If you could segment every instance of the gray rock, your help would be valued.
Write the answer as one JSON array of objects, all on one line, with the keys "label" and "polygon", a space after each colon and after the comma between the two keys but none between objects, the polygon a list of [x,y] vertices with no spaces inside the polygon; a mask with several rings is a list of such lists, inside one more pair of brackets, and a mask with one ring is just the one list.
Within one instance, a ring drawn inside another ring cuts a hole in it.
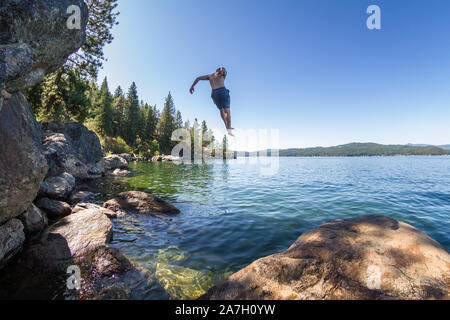
[{"label": "gray rock", "polygon": [[40,232],[44,230],[47,226],[48,221],[46,215],[38,208],[33,204],[31,204],[26,212],[19,217],[25,228],[25,232],[28,234],[35,234]]},{"label": "gray rock", "polygon": [[125,169],[129,169],[129,168],[127,160],[118,155],[112,155],[104,158],[104,166],[106,170]]},{"label": "gray rock", "polygon": [[25,240],[25,235],[23,231],[23,226],[20,220],[13,219],[4,224],[0,226],[0,270],[20,251]]},{"label": "gray rock", "polygon": [[16,93],[10,100],[5,100],[0,115],[0,219],[1,224],[12,218],[19,216],[27,210],[30,204],[36,197],[39,191],[39,187],[47,172],[47,163],[41,152],[42,136],[40,127],[35,118],[32,110],[22,93]]},{"label": "gray rock", "polygon": [[153,157],[152,157],[151,161],[154,162],[162,162],[163,160],[163,156],[155,156]]},{"label": "gray rock", "polygon": [[103,207],[114,211],[123,216],[127,213],[148,214],[157,216],[161,214],[177,214],[180,212],[177,208],[163,200],[158,197],[152,195],[144,192],[131,191],[129,192],[124,192],[120,194],[116,197],[104,203]]},{"label": "gray rock", "polygon": [[36,202],[36,206],[42,210],[47,213],[48,217],[51,219],[57,219],[65,217],[71,214],[71,209],[70,205],[64,202],[50,199],[46,198],[43,198]]},{"label": "gray rock", "polygon": [[108,171],[107,174],[109,176],[126,176],[131,174],[132,172],[132,170],[130,169],[116,169],[112,171]]},{"label": "gray rock", "polygon": [[121,217],[120,212],[116,212],[111,210],[92,203],[79,203],[72,209],[72,214],[88,209],[93,209],[101,211],[104,214],[109,218],[112,219],[116,218]]},{"label": "gray rock", "polygon": [[182,160],[178,157],[176,157],[169,155],[171,156],[163,156],[162,158],[162,162],[170,162],[178,161]]},{"label": "gray rock", "polygon": [[102,277],[110,277],[116,275],[125,273],[133,269],[132,263],[122,254],[116,249],[107,246],[103,246],[98,248],[92,255],[92,259],[90,262],[94,267],[96,274]]},{"label": "gray rock", "polygon": [[76,182],[74,177],[69,173],[65,172],[60,175],[56,177],[50,177],[44,180],[40,187],[39,196],[44,197],[55,199],[66,199],[75,187]]},{"label": "gray rock", "polygon": [[450,255],[442,246],[428,236],[408,224],[386,217],[375,215],[369,215],[351,219],[331,221],[301,236],[287,251],[260,259],[230,277],[210,290],[202,299],[223,300],[366,300],[389,299],[414,300],[435,299],[449,299],[450,275]]},{"label": "gray rock", "polygon": [[40,239],[40,242],[32,246],[25,251],[22,258],[27,267],[31,269],[47,271],[56,270],[65,270],[68,265],[82,263],[92,261],[92,255],[97,250],[105,246],[112,236],[112,226],[111,222],[101,211],[94,209],[88,209],[76,213],[62,219],[44,231]]},{"label": "gray rock", "polygon": [[126,153],[118,155],[123,158],[129,163],[133,161],[133,159],[131,155]]},{"label": "gray rock", "polygon": [[94,132],[90,131],[83,125],[79,123],[62,124],[56,123],[47,123],[43,125],[45,138],[43,144],[43,153],[47,160],[49,167],[49,176],[57,176],[65,172],[72,174],[75,178],[84,179],[97,178],[102,176],[105,172],[102,162],[102,155],[100,142],[97,136]]},{"label": "gray rock", "polygon": [[[1,0],[0,5],[0,69],[1,73],[0,80],[0,85],[6,85],[6,89],[10,92],[15,92],[23,90],[34,85],[42,80],[45,74],[53,72],[63,65],[70,54],[74,52],[84,43],[86,35],[85,30],[88,17],[88,8],[82,0],[42,0],[38,1],[32,0]],[[77,5],[81,10],[81,29],[67,29],[67,21],[71,14],[66,13],[69,5]]]}]

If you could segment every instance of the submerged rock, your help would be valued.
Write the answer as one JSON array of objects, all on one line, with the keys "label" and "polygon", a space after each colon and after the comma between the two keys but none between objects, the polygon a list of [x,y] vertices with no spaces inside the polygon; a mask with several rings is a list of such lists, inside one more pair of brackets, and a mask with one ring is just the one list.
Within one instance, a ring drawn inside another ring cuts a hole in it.
[{"label": "submerged rock", "polygon": [[90,263],[93,267],[96,274],[102,277],[110,277],[116,275],[125,273],[133,269],[133,264],[122,254],[117,250],[117,249],[105,246],[96,250],[93,254]]},{"label": "submerged rock", "polygon": [[50,177],[44,180],[40,187],[39,196],[51,198],[56,199],[66,199],[75,187],[76,183],[75,178],[69,173],[65,172],[60,175],[55,177]]},{"label": "submerged rock", "polygon": [[40,209],[47,213],[48,217],[51,219],[57,219],[65,217],[71,214],[71,209],[70,205],[64,202],[50,199],[48,198],[41,198],[40,200],[36,202],[36,206]]},{"label": "submerged rock", "polygon": [[46,228],[48,222],[45,214],[38,208],[33,204],[31,204],[26,212],[19,217],[23,224],[25,228],[25,232],[28,234],[34,234],[38,233],[42,231]]},{"label": "submerged rock", "polygon": [[211,287],[213,275],[212,272],[204,272],[180,266],[161,263],[156,263],[155,276],[159,285],[169,294],[171,299],[178,300],[192,300],[197,299],[201,296]]},{"label": "submerged rock", "polygon": [[206,292],[213,284],[213,273],[209,271],[208,272],[204,272],[176,265],[176,263],[188,259],[187,255],[177,247],[172,246],[168,248],[159,250],[157,254],[153,256],[150,263],[154,272],[154,277],[156,281],[169,295],[171,299],[180,300],[193,300],[198,298]]},{"label": "submerged rock", "polygon": [[258,260],[210,290],[202,299],[223,300],[300,300],[371,299],[448,299],[450,282],[450,255],[444,248],[428,236],[409,225],[383,216],[369,215],[352,219],[332,221],[302,235],[286,252],[269,256]]},{"label": "submerged rock", "polygon": [[25,235],[23,231],[24,228],[20,220],[12,219],[5,224],[0,226],[0,270],[20,251],[25,240]]},{"label": "submerged rock", "polygon": [[2,110],[0,112],[0,224],[1,224],[24,213],[38,194],[39,187],[47,172],[47,163],[41,152],[42,137],[40,127],[35,118],[32,110],[22,93],[17,93],[10,99],[4,101]]},{"label": "submerged rock", "polygon": [[155,215],[162,214],[176,214],[180,212],[177,208],[163,200],[157,197],[147,193],[143,192],[133,191],[128,192],[124,192],[120,194],[116,197],[104,203],[103,207],[119,213],[119,214],[124,215],[129,212],[131,213]]}]

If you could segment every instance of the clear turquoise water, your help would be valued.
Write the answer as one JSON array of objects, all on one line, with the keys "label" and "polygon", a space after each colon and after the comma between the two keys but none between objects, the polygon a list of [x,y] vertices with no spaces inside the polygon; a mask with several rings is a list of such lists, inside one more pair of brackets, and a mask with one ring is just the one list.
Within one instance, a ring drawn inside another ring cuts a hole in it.
[{"label": "clear turquoise water", "polygon": [[173,217],[160,218],[135,216],[114,221],[114,237],[112,245],[136,262],[151,271],[152,275],[148,282],[139,284],[132,293],[135,299],[189,299],[196,298],[222,279],[259,258],[285,250],[304,232],[332,219],[347,218],[365,214],[380,214],[404,221],[418,228],[440,242],[446,249],[450,250],[450,157],[378,157],[373,158],[281,158],[278,174],[269,177],[260,175],[260,167],[256,165],[218,161],[208,165],[179,165],[171,163],[140,163],[132,166],[139,173],[131,177],[100,181],[98,186],[102,191],[102,200],[106,200],[124,190],[140,190],[149,192],[168,200],[181,210],[181,214]]}]

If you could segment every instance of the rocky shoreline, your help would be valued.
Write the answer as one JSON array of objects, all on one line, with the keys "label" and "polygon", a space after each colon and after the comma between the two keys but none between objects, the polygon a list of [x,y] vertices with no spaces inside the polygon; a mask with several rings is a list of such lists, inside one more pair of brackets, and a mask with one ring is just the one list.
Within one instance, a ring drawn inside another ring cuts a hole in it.
[{"label": "rocky shoreline", "polygon": [[[79,265],[84,283],[82,287],[85,292],[78,292],[79,298],[114,297],[126,298],[127,286],[117,279],[126,274],[146,274],[117,251],[107,245],[113,233],[110,219],[133,211],[131,204],[121,209],[121,202],[117,202],[117,212],[89,203],[96,196],[83,188],[84,181],[108,176],[131,174],[128,162],[134,160],[127,155],[103,157],[98,137],[81,124],[77,123],[64,124],[54,123],[39,124],[23,92],[43,80],[44,76],[55,71],[63,65],[70,54],[78,50],[85,41],[88,9],[83,0],[41,0],[37,6],[28,1],[4,0],[0,6],[0,19],[4,28],[0,31],[0,87],[13,95],[9,99],[0,98],[0,212],[0,276],[8,285],[0,285],[0,296],[6,298],[27,296],[27,289],[46,285],[46,278],[64,275],[69,265]],[[149,195],[138,194],[136,200],[129,196],[127,201],[153,215],[176,211],[171,205],[168,211],[163,200]],[[81,20],[79,29],[64,28],[68,17],[67,8],[74,5],[80,8]],[[19,283],[27,283],[24,289]],[[28,280],[19,282],[20,277]]]},{"label": "rocky shoreline", "polygon": [[[85,189],[85,181],[110,176],[127,175],[132,172],[128,160],[134,161],[132,157],[117,155],[103,157],[98,137],[81,124],[77,123],[64,124],[48,123],[42,125],[43,135],[41,152],[47,163],[48,170],[46,176],[38,188],[36,197],[28,206],[27,210],[16,219],[9,220],[0,227],[0,268],[5,267],[9,263],[13,264],[12,268],[26,270],[31,275],[39,275],[39,285],[44,285],[58,274],[62,277],[70,266],[79,265],[83,281],[82,290],[76,293],[77,298],[95,299],[104,297],[125,299],[129,297],[130,287],[129,281],[120,281],[134,273],[134,279],[144,279],[148,271],[138,267],[115,249],[107,246],[112,236],[112,224],[110,220],[130,214],[142,214],[156,216],[179,213],[178,209],[159,198],[143,192],[125,192],[106,202],[102,207],[93,202],[97,195]],[[7,289],[3,287],[4,292],[0,292],[0,296],[8,297]],[[107,288],[107,294],[103,291]]]}]

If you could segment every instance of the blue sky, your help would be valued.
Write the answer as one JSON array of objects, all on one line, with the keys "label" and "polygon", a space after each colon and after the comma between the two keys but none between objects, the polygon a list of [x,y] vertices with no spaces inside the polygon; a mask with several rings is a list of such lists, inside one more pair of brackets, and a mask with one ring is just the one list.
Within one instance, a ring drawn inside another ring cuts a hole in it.
[{"label": "blue sky", "polygon": [[[119,25],[113,29],[115,41],[104,50],[108,60],[99,76],[99,81],[106,75],[112,91],[119,85],[126,91],[132,81],[136,82],[142,100],[161,107],[169,91],[173,94],[176,106],[186,119],[206,120],[211,128],[222,128],[223,124],[210,97],[210,88],[207,82],[199,84],[195,95],[191,96],[188,90],[196,76],[213,72],[219,65],[228,68],[227,87],[231,90],[233,127],[244,129],[280,129],[280,147],[329,146],[352,142],[374,142],[388,144],[424,143],[437,144],[449,144],[450,138],[450,1],[444,0],[341,0],[267,0],[261,1],[243,0],[119,0]],[[368,30],[366,9],[373,3],[381,8],[382,30]]]}]

